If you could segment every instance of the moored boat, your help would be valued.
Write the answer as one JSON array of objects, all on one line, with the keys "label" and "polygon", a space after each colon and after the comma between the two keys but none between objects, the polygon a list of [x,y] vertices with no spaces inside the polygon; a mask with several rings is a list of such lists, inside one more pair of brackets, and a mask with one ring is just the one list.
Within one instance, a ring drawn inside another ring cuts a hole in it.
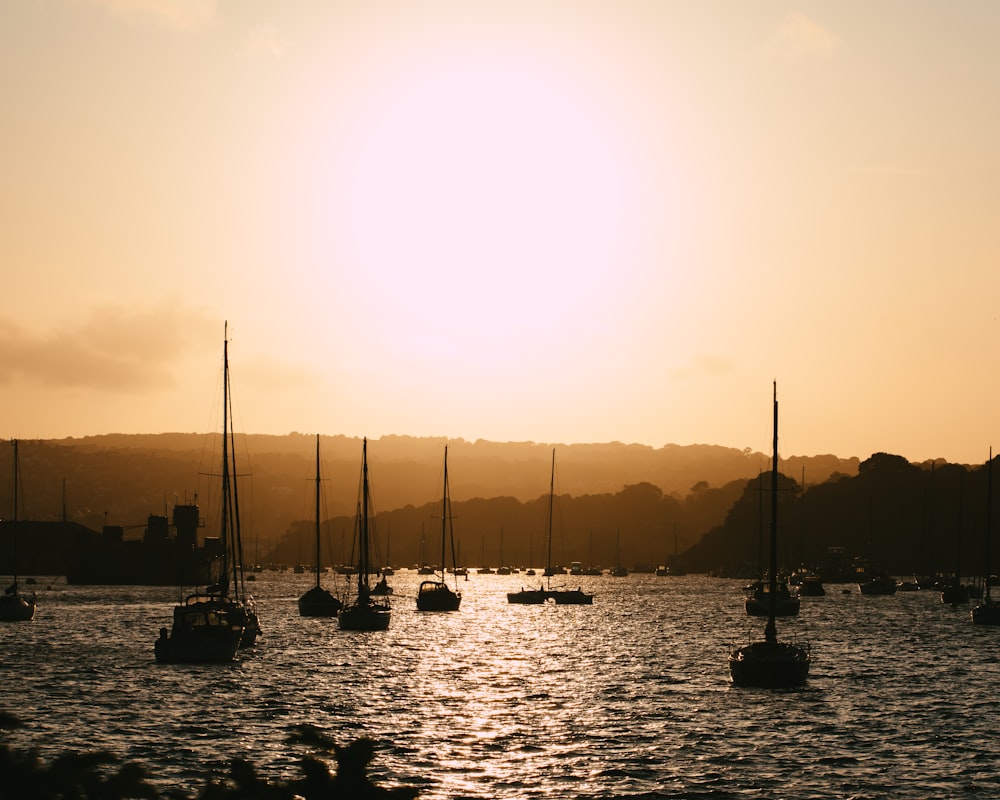
[{"label": "moored boat", "polygon": [[879,573],[870,575],[867,580],[860,580],[858,583],[860,593],[864,595],[879,596],[883,596],[894,595],[898,589],[896,581],[891,577],[885,574]]},{"label": "moored boat", "polygon": [[204,592],[189,595],[173,610],[173,625],[168,634],[166,627],[160,629],[160,636],[155,645],[156,660],[163,662],[218,661],[232,660],[226,655],[233,632],[238,632],[237,648],[253,646],[261,632],[255,602],[247,590],[243,564],[238,491],[235,470],[235,454],[230,435],[231,403],[228,350],[228,336],[224,336],[223,405],[220,542],[222,551],[218,564],[220,572]]},{"label": "moored boat", "polygon": [[993,458],[991,449],[988,463],[987,486],[987,505],[983,568],[983,579],[984,591],[982,601],[972,609],[971,616],[973,624],[984,625],[1000,625],[1000,602],[992,600],[991,589],[993,578],[991,567],[991,558],[993,531],[992,514],[992,468]]},{"label": "moored boat", "polygon": [[552,566],[552,541],[554,489],[555,450],[553,448],[547,521],[548,536],[547,559],[547,565],[544,573],[549,579],[546,585],[536,590],[523,588],[517,592],[509,592],[507,596],[509,604],[542,604],[551,599],[560,605],[590,605],[593,601],[593,595],[585,593],[581,587],[571,590],[551,587],[551,576],[557,573],[557,569]]},{"label": "moored boat", "polygon": [[36,608],[36,597],[33,592],[30,596],[21,593],[19,583],[17,546],[18,540],[18,527],[19,475],[20,469],[19,460],[18,442],[15,438],[12,442],[13,448],[13,503],[12,507],[13,517],[12,521],[13,567],[12,582],[0,596],[0,621],[29,621],[33,619]]},{"label": "moored boat", "polygon": [[[775,582],[767,581],[756,581],[746,587],[745,608],[747,616],[767,616],[772,612],[779,617],[795,616],[799,613],[801,604],[800,598],[790,588],[787,582],[782,579]],[[770,594],[774,591],[775,595]]]},{"label": "moored boat", "polygon": [[457,591],[457,583],[454,591],[447,585],[446,578],[447,573],[446,564],[448,537],[450,531],[452,573],[455,574],[457,569],[455,549],[455,541],[451,508],[447,454],[449,449],[445,445],[443,475],[443,491],[440,544],[440,578],[433,580],[425,580],[420,583],[416,600],[417,609],[421,611],[457,611],[461,603],[461,593]]},{"label": "moored boat", "polygon": [[321,585],[321,500],[320,456],[319,458],[320,438],[317,433],[316,440],[315,497],[315,584],[300,597],[298,601],[299,616],[316,617],[335,617],[343,605],[342,601]]},{"label": "moored boat", "polygon": [[367,438],[363,442],[361,496],[358,506],[358,515],[355,527],[358,552],[356,592],[352,602],[346,605],[339,611],[337,616],[339,629],[349,631],[378,631],[388,629],[391,618],[391,610],[387,599],[374,600],[371,590],[370,577],[372,570],[372,559],[370,551],[374,521],[371,511],[371,495],[369,481],[367,455]]},{"label": "moored boat", "polygon": [[239,649],[245,626],[245,612],[228,597],[219,593],[191,594],[173,610],[173,623],[169,634],[166,627],[160,628],[160,635],[154,646],[156,660],[161,663],[223,663],[233,661]]},{"label": "moored boat", "polygon": [[773,405],[773,447],[771,483],[770,568],[768,573],[769,585],[769,612],[763,640],[751,642],[731,650],[728,659],[733,685],[744,687],[783,688],[801,685],[807,680],[811,659],[810,648],[778,640],[776,626],[777,571],[778,449],[778,406],[775,383]]}]

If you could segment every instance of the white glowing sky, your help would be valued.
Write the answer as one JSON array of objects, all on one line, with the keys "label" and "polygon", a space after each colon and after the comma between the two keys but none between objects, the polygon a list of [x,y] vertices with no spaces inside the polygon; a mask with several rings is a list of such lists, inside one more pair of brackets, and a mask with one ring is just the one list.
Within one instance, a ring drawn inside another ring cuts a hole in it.
[{"label": "white glowing sky", "polygon": [[997,436],[995,361],[998,353],[1000,68],[991,37],[1000,22],[1000,6],[966,3],[960,15],[931,3],[489,2],[266,3],[261,0],[29,0],[0,6],[5,124],[0,131],[0,247],[5,303],[0,325],[0,393],[9,437],[205,430],[217,394],[223,321],[229,319],[234,388],[249,432],[388,433],[549,442],[711,443],[768,449],[770,381],[779,381],[783,451],[982,461]]}]

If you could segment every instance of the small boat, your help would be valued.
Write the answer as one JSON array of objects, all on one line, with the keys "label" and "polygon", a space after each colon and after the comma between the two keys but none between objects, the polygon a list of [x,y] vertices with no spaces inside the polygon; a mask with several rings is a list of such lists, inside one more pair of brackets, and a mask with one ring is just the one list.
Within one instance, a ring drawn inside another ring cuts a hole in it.
[{"label": "small boat", "polygon": [[549,594],[543,586],[536,589],[525,589],[523,588],[516,592],[507,592],[508,603],[513,604],[544,604],[549,598]]},{"label": "small boat", "polygon": [[797,594],[792,592],[787,582],[783,580],[773,581],[757,581],[746,587],[745,609],[747,616],[768,616],[772,611],[772,591],[776,592],[774,597],[773,610],[774,615],[780,617],[797,616],[800,610],[801,601]]},{"label": "small boat", "polygon": [[983,571],[984,577],[984,593],[982,601],[973,608],[971,613],[972,623],[979,625],[1000,625],[1000,602],[992,600],[991,593],[992,578],[990,560],[993,534],[992,515],[992,467],[993,459],[991,450],[988,465],[987,488],[987,520],[986,524]]},{"label": "small boat", "polygon": [[372,588],[370,593],[374,596],[387,596],[393,594],[393,587],[388,584],[386,574],[382,572],[379,580]]},{"label": "small boat", "polygon": [[797,592],[800,597],[804,596],[813,597],[825,595],[825,591],[820,574],[813,569],[803,566],[793,572],[788,581],[789,586],[795,586]]},{"label": "small boat", "polygon": [[609,574],[615,577],[627,577],[629,573],[627,568],[621,563],[620,556],[620,531],[617,531],[616,536],[616,563]]},{"label": "small boat", "polygon": [[969,602],[970,598],[969,588],[961,583],[961,541],[963,537],[962,510],[963,482],[964,472],[959,472],[958,524],[955,538],[956,544],[956,568],[952,583],[941,588],[941,599],[942,603],[953,605],[960,605]]},{"label": "small boat", "polygon": [[496,570],[496,575],[510,575],[514,571],[512,567],[505,562],[504,557],[504,536],[503,527],[501,524],[499,535],[499,565]]},{"label": "small boat", "polygon": [[18,442],[15,438],[12,442],[13,448],[13,501],[11,527],[12,531],[13,569],[12,582],[0,596],[0,621],[32,621],[36,608],[36,598],[33,592],[29,597],[21,593],[19,585],[17,545],[18,540],[19,465]]},{"label": "small boat", "polygon": [[[550,598],[560,605],[590,605],[593,601],[593,596],[582,591],[582,587],[572,590],[552,588],[550,579],[545,587],[537,589],[521,589],[520,591],[507,593],[508,603],[513,604],[543,604]],[[553,448],[547,521],[548,533],[547,566],[544,574],[550,578],[556,571],[552,566],[552,538],[553,516],[555,451]]]},{"label": "small boat", "polygon": [[183,602],[174,608],[172,628],[168,635],[167,627],[162,627],[154,648],[156,660],[161,663],[222,663],[234,661],[240,646],[245,626],[245,612],[228,597],[218,593],[190,594]]},{"label": "small boat", "polygon": [[388,629],[391,617],[391,610],[387,600],[373,600],[369,579],[372,570],[370,548],[374,523],[368,473],[367,452],[367,438],[363,443],[361,496],[356,525],[356,543],[358,547],[357,580],[356,592],[353,602],[343,607],[338,613],[338,625],[341,630],[360,631],[378,631]]},{"label": "small boat", "polygon": [[855,572],[858,577],[858,586],[861,594],[869,596],[889,596],[897,593],[897,582],[884,571],[875,568],[872,555],[874,551],[873,544],[873,522],[874,514],[871,500],[869,506],[869,554],[867,560],[861,559],[856,560]]},{"label": "small boat", "polygon": [[891,577],[882,573],[874,573],[866,580],[858,582],[859,589],[862,595],[879,596],[883,596],[894,595],[898,589],[896,581]]},{"label": "small boat", "polygon": [[773,449],[771,483],[771,504],[769,593],[770,607],[763,641],[754,641],[731,650],[728,659],[733,684],[743,687],[786,688],[803,684],[807,679],[811,658],[809,648],[786,642],[778,642],[776,629],[777,565],[778,453],[778,408],[775,383],[773,405]]},{"label": "small boat", "polygon": [[548,595],[558,605],[591,605],[593,601],[593,596],[584,592],[581,586],[576,589],[565,589],[549,590]]},{"label": "small boat", "polygon": [[461,593],[457,591],[457,585],[454,591],[446,584],[446,552],[450,533],[451,549],[453,572],[456,568],[455,543],[448,474],[447,455],[447,446],[445,446],[444,457],[442,514],[440,565],[440,579],[422,581],[419,586],[416,602],[419,611],[458,611],[461,601]]},{"label": "small boat", "polygon": [[335,617],[343,605],[342,601],[326,589],[321,586],[321,519],[321,506],[320,459],[319,455],[320,443],[320,438],[317,433],[316,440],[315,514],[315,584],[300,597],[298,601],[299,616],[314,617]]}]

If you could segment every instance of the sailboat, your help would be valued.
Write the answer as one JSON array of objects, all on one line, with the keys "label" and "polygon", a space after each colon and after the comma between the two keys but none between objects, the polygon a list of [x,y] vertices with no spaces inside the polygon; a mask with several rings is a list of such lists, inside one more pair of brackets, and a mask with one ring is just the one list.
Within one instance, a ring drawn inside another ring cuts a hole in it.
[{"label": "sailboat", "polygon": [[584,605],[592,604],[593,596],[584,592],[579,588],[574,590],[560,589],[552,589],[551,584],[551,576],[554,572],[552,565],[552,536],[554,492],[555,449],[553,448],[547,520],[548,534],[548,543],[545,575],[548,579],[547,585],[536,590],[523,588],[517,592],[510,592],[506,595],[510,604],[543,604],[549,599],[553,599],[557,604]]},{"label": "sailboat", "polygon": [[992,522],[992,468],[993,460],[991,448],[987,476],[987,507],[983,570],[984,588],[983,600],[972,609],[971,615],[973,624],[986,625],[1000,625],[1000,603],[991,599],[991,578]]},{"label": "sailboat", "polygon": [[33,618],[36,607],[36,598],[34,594],[28,597],[20,593],[18,579],[18,493],[19,465],[18,442],[15,438],[12,442],[13,448],[13,482],[12,537],[13,548],[12,563],[12,582],[0,596],[0,621],[28,621]]},{"label": "sailboat", "polygon": [[896,581],[884,571],[874,567],[873,551],[873,540],[874,518],[873,505],[870,499],[869,507],[869,554],[866,562],[857,566],[856,571],[859,577],[858,583],[860,594],[871,596],[887,596],[894,595],[898,588]]},{"label": "sailboat", "polygon": [[453,532],[447,460],[447,446],[445,446],[444,457],[443,495],[440,564],[440,580],[425,580],[420,583],[416,602],[418,611],[455,611],[459,609],[462,595],[457,591],[457,581],[455,591],[449,588],[446,582],[446,550],[449,529],[451,533],[452,565],[456,566],[454,531]]},{"label": "sailboat", "polygon": [[764,640],[737,647],[730,651],[728,660],[734,685],[743,686],[778,688],[800,685],[807,679],[811,659],[809,649],[785,642],[778,642],[776,627],[777,569],[778,447],[778,406],[775,381],[773,404],[773,448],[771,486],[770,561],[768,577],[770,586],[770,606]]},{"label": "sailboat", "polygon": [[958,521],[956,535],[956,561],[954,578],[951,584],[942,587],[941,594],[941,602],[952,605],[957,605],[968,602],[970,598],[968,588],[961,583],[961,542],[963,534],[963,518],[962,511],[964,471],[959,473]]},{"label": "sailboat", "polygon": [[501,575],[510,575],[513,570],[504,560],[504,551],[503,544],[504,542],[503,527],[501,524],[500,529],[500,545],[499,550],[500,556],[499,561],[499,565],[496,571],[496,574]]},{"label": "sailboat", "polygon": [[261,631],[254,601],[247,590],[244,573],[234,446],[230,435],[231,401],[227,334],[224,340],[222,467],[222,485],[220,539],[222,547],[221,568],[216,581],[203,591],[189,595],[174,608],[172,628],[169,635],[165,627],[160,629],[160,635],[155,644],[156,661],[170,663],[231,661],[238,649],[253,646]]},{"label": "sailboat", "polygon": [[629,573],[627,568],[622,564],[620,556],[620,529],[616,533],[616,556],[615,565],[612,569],[610,574],[615,577],[627,577]]},{"label": "sailboat", "polygon": [[433,575],[435,571],[427,562],[425,555],[426,540],[423,522],[421,525],[420,552],[420,565],[417,571],[419,575]]},{"label": "sailboat", "polygon": [[316,617],[335,617],[338,611],[343,607],[343,602],[321,586],[321,553],[320,462],[319,454],[320,444],[320,438],[317,434],[316,439],[315,511],[315,585],[302,595],[298,601],[299,612],[301,616]]},{"label": "sailboat", "polygon": [[242,544],[240,510],[235,453],[235,442],[230,427],[232,416],[232,399],[228,355],[228,337],[224,335],[223,423],[222,497],[222,516],[220,529],[224,554],[223,566],[227,568],[221,582],[222,591],[245,615],[243,632],[240,642],[241,649],[253,646],[261,632],[255,601],[248,591],[246,585]]},{"label": "sailboat", "polygon": [[374,523],[368,472],[367,453],[367,438],[363,442],[362,475],[362,484],[356,526],[358,553],[356,594],[352,603],[344,606],[338,613],[338,625],[341,630],[362,631],[386,630],[390,625],[391,611],[387,599],[373,599],[369,579],[372,572],[372,561],[370,551]]}]

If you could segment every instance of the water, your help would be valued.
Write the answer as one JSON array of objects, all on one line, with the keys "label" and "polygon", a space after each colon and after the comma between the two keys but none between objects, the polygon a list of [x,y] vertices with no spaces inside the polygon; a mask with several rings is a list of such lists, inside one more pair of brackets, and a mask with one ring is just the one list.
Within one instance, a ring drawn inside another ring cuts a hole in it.
[{"label": "water", "polygon": [[460,582],[463,606],[457,613],[429,614],[415,611],[416,573],[394,575],[393,618],[389,632],[341,633],[334,620],[299,618],[295,601],[314,579],[308,575],[264,572],[253,585],[265,634],[259,646],[231,666],[180,666],[155,664],[152,647],[160,626],[168,624],[176,590],[146,587],[73,587],[39,580],[39,608],[34,622],[0,625],[0,708],[22,718],[26,727],[1,734],[15,748],[38,747],[44,758],[69,749],[104,749],[147,766],[155,783],[197,791],[210,777],[222,778],[232,757],[247,757],[270,779],[299,777],[300,750],[285,742],[292,725],[317,725],[342,744],[364,735],[378,742],[373,774],[379,783],[419,786],[422,798],[861,798],[1000,797],[1000,766],[992,741],[1000,714],[1000,630],[971,626],[968,607],[950,608],[932,591],[863,598],[855,587],[827,586],[827,596],[803,598],[801,615],[778,623],[779,638],[810,642],[815,658],[806,688],[782,691],[733,688],[725,659],[729,648],[762,631],[763,621],[744,616],[740,582],[702,577],[608,576],[557,579],[596,593],[593,606],[519,606],[507,604],[505,592],[544,580],[522,576],[474,575]]}]

